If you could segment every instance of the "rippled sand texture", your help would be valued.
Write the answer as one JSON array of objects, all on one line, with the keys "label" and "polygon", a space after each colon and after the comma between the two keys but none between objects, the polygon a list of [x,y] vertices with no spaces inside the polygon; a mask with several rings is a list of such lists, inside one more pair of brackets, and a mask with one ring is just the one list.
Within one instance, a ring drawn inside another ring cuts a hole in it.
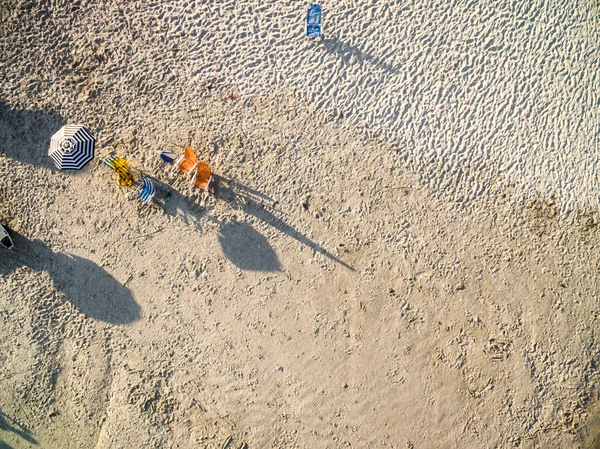
[{"label": "rippled sand texture", "polygon": [[[70,85],[52,86],[65,93],[90,95],[90,102],[100,90],[112,89],[116,96],[113,105],[143,116],[152,112],[155,102],[169,102],[174,113],[201,96],[207,82],[229,87],[242,96],[258,95],[274,89],[292,87],[300,98],[308,99],[315,107],[345,116],[385,136],[410,155],[409,163],[431,187],[458,200],[476,198],[493,182],[516,183],[524,195],[556,192],[559,202],[567,208],[585,205],[598,206],[600,186],[597,179],[599,69],[598,4],[591,1],[425,1],[413,2],[351,1],[324,3],[324,40],[308,43],[303,36],[304,2],[264,2],[235,1],[207,3],[185,2],[109,2],[93,5],[83,2],[58,8],[43,6],[23,37],[19,29],[3,49],[14,63],[10,70],[21,72],[4,86],[7,90],[40,88],[34,78],[70,80]],[[26,56],[37,63],[23,65]],[[68,110],[71,117],[78,111]]]},{"label": "rippled sand texture", "polygon": [[325,6],[325,39],[320,43],[305,44],[297,18],[305,6],[300,2],[280,8],[248,6],[228,15],[213,7],[213,25],[200,36],[201,47],[210,49],[216,57],[206,68],[246,93],[261,92],[279,83],[290,85],[320,108],[332,108],[405,145],[428,181],[435,189],[456,190],[454,198],[477,196],[499,174],[519,184],[525,191],[556,191],[566,204],[598,203],[598,182],[595,174],[598,151],[599,68],[598,5],[594,2],[536,1],[435,1],[419,2],[334,2]]}]

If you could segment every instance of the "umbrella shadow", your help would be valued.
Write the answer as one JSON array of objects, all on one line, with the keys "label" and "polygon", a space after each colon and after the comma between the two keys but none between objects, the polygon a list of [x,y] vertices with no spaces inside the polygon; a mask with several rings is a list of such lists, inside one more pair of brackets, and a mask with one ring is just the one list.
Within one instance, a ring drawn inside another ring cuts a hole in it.
[{"label": "umbrella shadow", "polygon": [[327,39],[323,39],[321,42],[327,51],[341,58],[344,63],[349,64],[355,61],[358,65],[362,66],[365,62],[375,67],[385,71],[391,74],[397,74],[400,70],[396,67],[384,61],[383,59],[375,57],[368,53],[361,51],[359,47],[348,43],[340,41],[337,37],[332,37]]},{"label": "umbrella shadow", "polygon": [[232,222],[222,223],[219,228],[218,240],[225,255],[234,265],[243,270],[252,271],[280,271],[282,267],[275,251],[265,237],[257,231],[248,223]]},{"label": "umbrella shadow", "polygon": [[57,113],[33,110],[18,110],[10,107],[4,101],[0,100],[0,154],[4,154],[13,160],[53,170],[57,170],[48,155],[48,150],[51,138],[65,123],[65,119]]},{"label": "umbrella shadow", "polygon": [[134,299],[130,290],[119,282],[103,268],[91,261],[76,255],[54,252],[44,243],[39,240],[30,240],[19,234],[13,232],[14,250],[7,250],[0,247],[0,275],[6,275],[19,266],[26,266],[35,271],[45,271],[49,273],[53,280],[55,287],[65,295],[66,299],[70,302],[85,316],[112,324],[121,325],[131,323],[139,319],[141,315],[141,308]]},{"label": "umbrella shadow", "polygon": [[[215,178],[215,197],[224,201],[234,209],[238,209],[256,218],[322,255],[352,271],[356,270],[333,254],[295,229],[289,224],[266,209],[265,202],[273,203],[272,199],[267,196],[240,183],[213,174]],[[269,271],[276,271],[281,267],[275,252],[265,237],[260,234],[248,224],[234,223],[220,223],[219,241],[224,252],[231,262],[240,268]]]},{"label": "umbrella shadow", "polygon": [[[9,417],[3,412],[0,409],[0,430],[11,432],[17,435],[25,440],[29,443],[34,445],[38,445],[37,439],[36,441],[31,434],[31,431],[19,424],[14,420]],[[0,442],[0,449],[5,449],[12,447],[1,441]]]}]

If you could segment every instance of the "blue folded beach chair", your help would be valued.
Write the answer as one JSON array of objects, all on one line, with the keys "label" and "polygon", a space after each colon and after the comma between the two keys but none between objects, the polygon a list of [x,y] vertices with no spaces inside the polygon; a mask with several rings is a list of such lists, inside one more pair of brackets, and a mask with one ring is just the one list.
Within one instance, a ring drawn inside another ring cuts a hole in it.
[{"label": "blue folded beach chair", "polygon": [[308,10],[306,20],[306,36],[310,38],[317,38],[321,36],[322,30],[322,14],[321,7],[317,4],[310,4]]},{"label": "blue folded beach chair", "polygon": [[175,153],[167,151],[159,151],[160,158],[165,162],[171,164],[173,164],[180,156]]},{"label": "blue folded beach chair", "polygon": [[138,196],[139,199],[146,202],[150,202],[155,194],[156,193],[155,188],[152,182],[148,178],[142,177],[142,184]]}]

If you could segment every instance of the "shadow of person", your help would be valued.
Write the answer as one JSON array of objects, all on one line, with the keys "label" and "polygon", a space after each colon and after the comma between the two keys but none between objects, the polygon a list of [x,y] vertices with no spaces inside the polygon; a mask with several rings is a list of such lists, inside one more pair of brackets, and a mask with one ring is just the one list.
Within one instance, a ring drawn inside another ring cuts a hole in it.
[{"label": "shadow of person", "polygon": [[[27,429],[10,418],[4,413],[0,409],[0,429],[14,433],[25,440],[31,444],[38,445],[38,442],[31,436],[31,432]],[[9,445],[0,441],[0,449],[12,448]]]},{"label": "shadow of person", "polygon": [[28,240],[23,236],[13,232],[14,250],[7,250],[0,248],[3,252],[0,261],[0,274],[7,274],[16,267],[24,265],[35,271],[45,271],[49,273],[57,289],[63,292],[67,300],[73,304],[79,311],[88,317],[112,324],[126,324],[134,322],[140,318],[140,307],[133,298],[132,293],[105,270],[92,261],[75,255],[62,253],[55,253],[40,240]]},{"label": "shadow of person", "polygon": [[331,37],[321,41],[327,51],[340,57],[344,63],[348,64],[351,63],[353,58],[355,59],[357,64],[362,66],[365,61],[375,67],[383,70],[389,73],[394,74],[398,73],[398,69],[379,58],[373,56],[360,50],[359,46],[352,45],[348,43],[340,41],[337,37]]},{"label": "shadow of person", "polygon": [[65,120],[57,113],[32,110],[21,110],[13,109],[0,99],[0,152],[14,160],[54,170],[57,170],[48,155],[48,151],[51,137],[65,124]]},{"label": "shadow of person", "polygon": [[[215,197],[224,201],[234,209],[240,209],[275,228],[279,231],[293,238],[302,244],[312,249],[314,252],[319,253],[350,270],[355,272],[355,269],[298,231],[266,209],[264,202],[272,202],[272,199],[241,184],[227,179],[220,176],[213,175],[215,178]],[[233,238],[232,233],[237,229],[231,226],[226,233],[221,232],[219,240],[226,255],[232,254],[231,248],[225,248],[225,235]],[[232,247],[239,251],[249,251],[250,247],[238,246],[238,243],[232,243]],[[264,241],[263,245],[268,243],[264,237],[260,236]],[[246,230],[249,228],[237,228],[239,230]],[[252,229],[254,233],[260,235],[258,232]],[[249,255],[244,258],[248,259],[252,256]],[[230,259],[235,264],[235,260]],[[221,224],[222,227],[227,225]]]},{"label": "shadow of person", "polygon": [[254,271],[279,271],[281,267],[278,257],[274,250],[265,237],[253,228],[250,224],[246,223],[231,222],[222,224],[219,228],[218,240],[225,255],[234,265],[243,270]]}]

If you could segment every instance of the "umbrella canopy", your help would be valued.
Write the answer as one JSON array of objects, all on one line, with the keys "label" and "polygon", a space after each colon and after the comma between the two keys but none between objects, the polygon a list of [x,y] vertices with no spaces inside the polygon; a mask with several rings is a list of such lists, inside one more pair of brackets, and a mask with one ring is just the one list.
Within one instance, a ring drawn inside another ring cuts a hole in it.
[{"label": "umbrella canopy", "polygon": [[59,169],[70,169],[79,170],[94,158],[95,137],[82,125],[66,125],[52,136],[49,151],[49,155]]},{"label": "umbrella canopy", "polygon": [[7,228],[6,228],[0,224],[0,244],[6,248],[9,249],[13,247],[13,243]]}]

